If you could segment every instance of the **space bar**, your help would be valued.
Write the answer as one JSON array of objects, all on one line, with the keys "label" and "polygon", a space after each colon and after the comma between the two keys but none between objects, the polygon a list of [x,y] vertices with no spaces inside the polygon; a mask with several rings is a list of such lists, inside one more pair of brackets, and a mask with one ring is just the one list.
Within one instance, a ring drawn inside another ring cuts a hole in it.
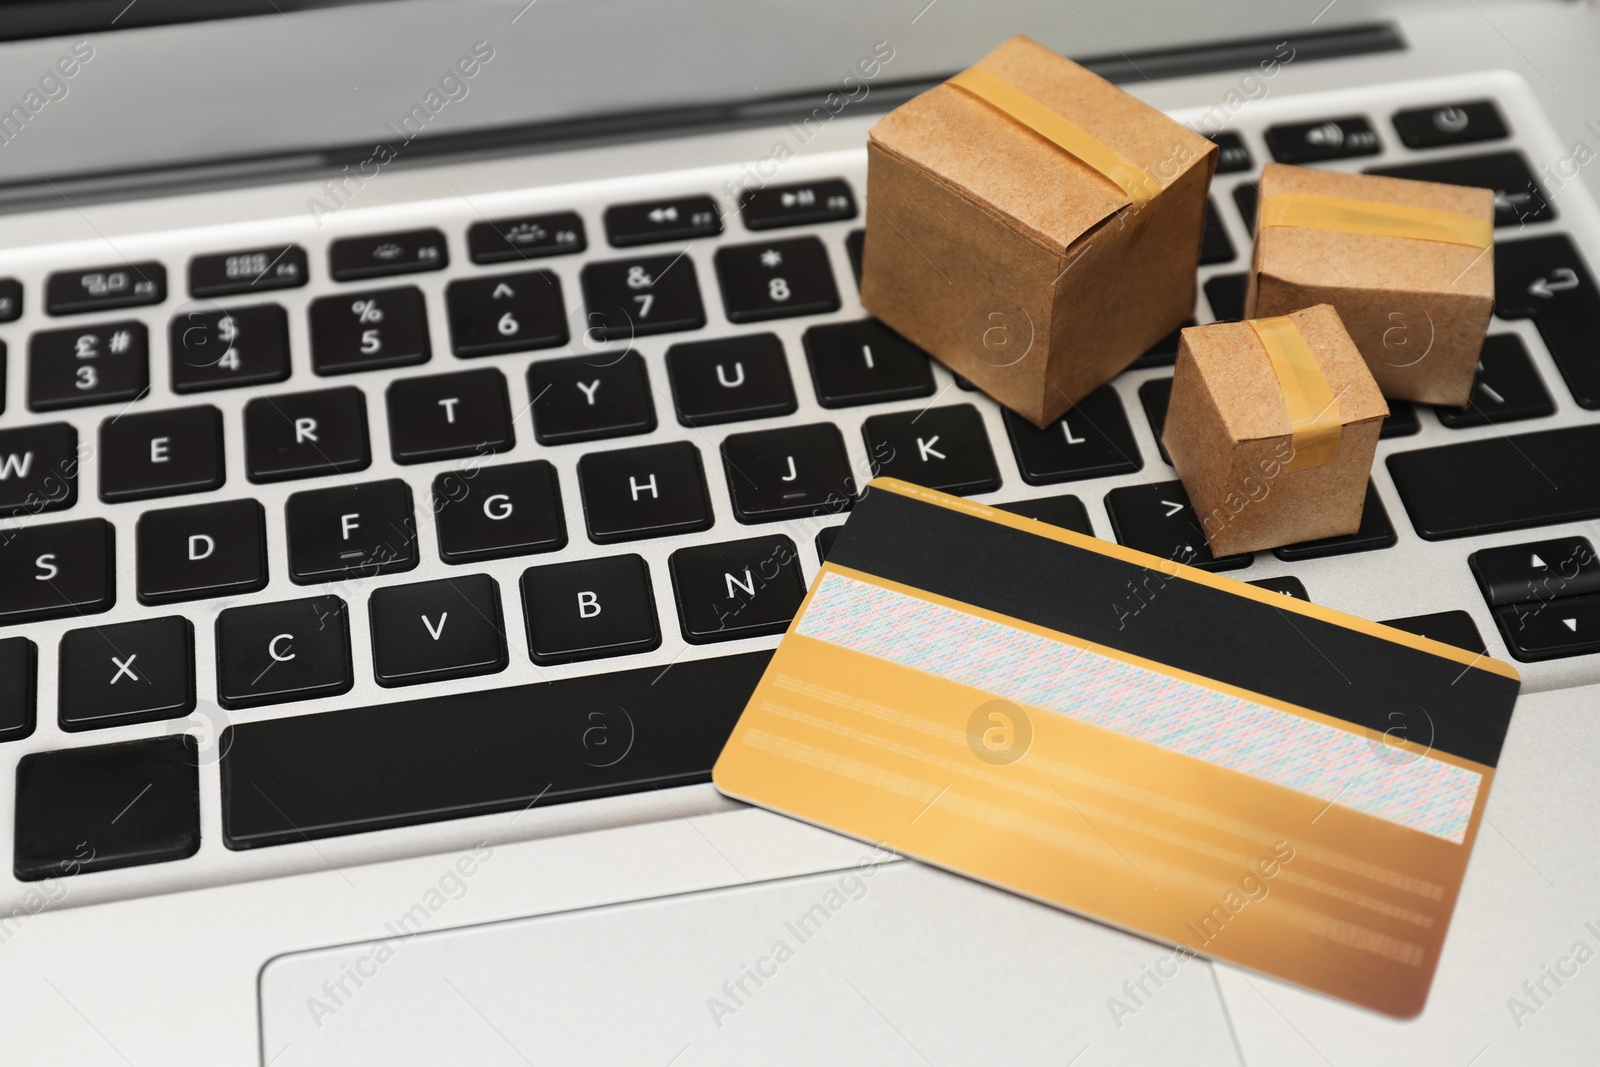
[{"label": "space bar", "polygon": [[224,731],[220,750],[224,841],[230,849],[245,849],[705,781],[772,653],[762,651],[639,669],[235,725]]}]

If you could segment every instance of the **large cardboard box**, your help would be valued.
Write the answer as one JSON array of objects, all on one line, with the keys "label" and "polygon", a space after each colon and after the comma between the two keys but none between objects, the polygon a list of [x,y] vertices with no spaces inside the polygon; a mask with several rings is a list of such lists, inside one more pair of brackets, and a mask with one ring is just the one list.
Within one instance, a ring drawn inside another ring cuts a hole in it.
[{"label": "large cardboard box", "polygon": [[1260,180],[1254,250],[1245,303],[1246,318],[1274,316],[1325,302],[1334,306],[1386,397],[1465,407],[1494,302],[1493,193],[1485,189],[1269,164]]},{"label": "large cardboard box", "polygon": [[861,303],[885,323],[1036,425],[1045,426],[1192,316],[1207,191],[1217,158],[1214,144],[1081,67],[1029,39],[1016,36],[951,81],[923,93],[887,115],[871,129]]},{"label": "large cardboard box", "polygon": [[1182,330],[1171,396],[1162,438],[1214,554],[1222,556],[1357,532],[1360,524],[1367,483],[1387,406],[1370,371],[1332,307],[1321,305],[1274,319],[1203,325]]}]

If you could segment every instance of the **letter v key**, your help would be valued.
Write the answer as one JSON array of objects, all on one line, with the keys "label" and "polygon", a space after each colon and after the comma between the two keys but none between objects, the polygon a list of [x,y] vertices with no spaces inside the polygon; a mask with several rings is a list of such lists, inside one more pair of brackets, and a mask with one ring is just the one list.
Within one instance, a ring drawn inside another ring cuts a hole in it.
[{"label": "letter v key", "polygon": [[446,621],[448,617],[448,611],[444,611],[441,615],[437,625],[431,622],[425,614],[420,617],[433,640],[437,642],[440,638]]}]

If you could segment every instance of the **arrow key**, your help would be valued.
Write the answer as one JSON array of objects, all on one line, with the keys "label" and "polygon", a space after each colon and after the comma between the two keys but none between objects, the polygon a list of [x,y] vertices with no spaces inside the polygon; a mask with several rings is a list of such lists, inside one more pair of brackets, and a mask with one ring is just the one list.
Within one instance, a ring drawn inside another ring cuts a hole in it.
[{"label": "arrow key", "polygon": [[1512,655],[1519,660],[1532,662],[1600,652],[1600,594],[1566,599],[1505,605],[1494,610],[1495,619]]},{"label": "arrow key", "polygon": [[445,289],[453,352],[462,358],[475,357],[565,345],[570,337],[559,277],[549,271],[535,270],[525,272],[454,281]]},{"label": "arrow key", "polygon": [[1489,605],[1497,607],[1600,594],[1600,561],[1588,537],[1568,536],[1540,541],[1479,550],[1469,557],[1468,563]]},{"label": "arrow key", "polygon": [[1249,566],[1254,554],[1246,553],[1217,558],[1211,553],[1205,534],[1181,482],[1174,480],[1113,489],[1106,496],[1106,505],[1117,540],[1121,544],[1160,557],[1210,571],[1228,570]]},{"label": "arrow key", "polygon": [[495,673],[504,669],[508,662],[498,587],[492,576],[476,574],[377,589],[368,599],[373,641],[374,676],[380,685],[391,687]]}]

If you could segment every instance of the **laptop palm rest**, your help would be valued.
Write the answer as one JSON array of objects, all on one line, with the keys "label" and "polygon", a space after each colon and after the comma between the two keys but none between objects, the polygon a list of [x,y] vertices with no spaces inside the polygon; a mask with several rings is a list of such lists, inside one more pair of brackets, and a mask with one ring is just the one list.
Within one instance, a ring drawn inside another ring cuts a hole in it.
[{"label": "laptop palm rest", "polygon": [[919,864],[896,861],[830,873],[284,955],[269,962],[259,978],[264,1061],[282,1067],[318,1064],[690,1064],[947,1063],[1066,1064],[1089,1048],[1088,1062],[1154,1062],[1180,1047],[1189,1063],[1240,1063],[1210,965],[1158,945]]}]

